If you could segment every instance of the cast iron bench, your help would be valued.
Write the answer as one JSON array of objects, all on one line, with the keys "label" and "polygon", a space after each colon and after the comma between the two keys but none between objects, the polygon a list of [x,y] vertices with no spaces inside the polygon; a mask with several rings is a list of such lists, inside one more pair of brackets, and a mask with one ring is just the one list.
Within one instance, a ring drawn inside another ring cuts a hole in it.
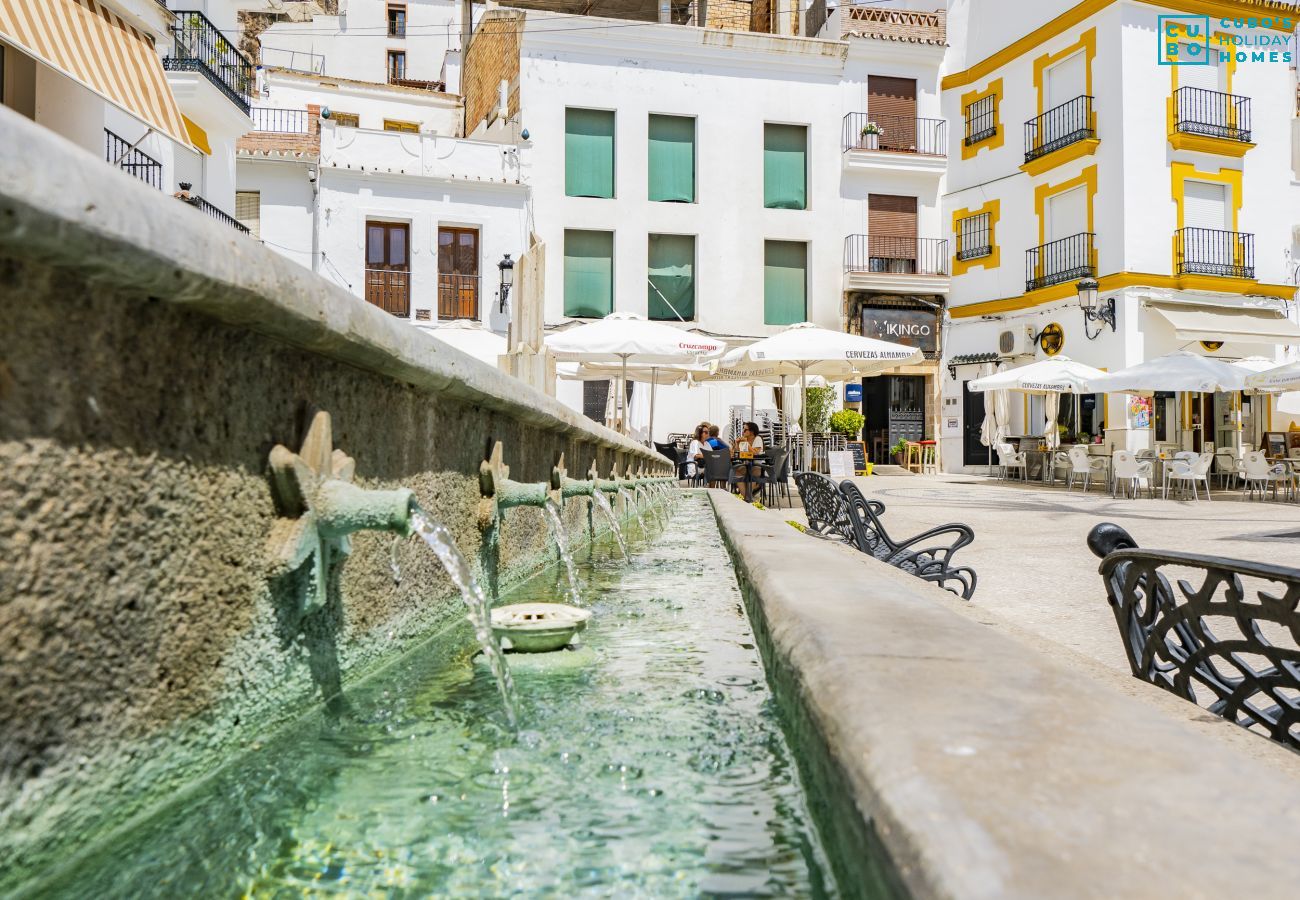
[{"label": "cast iron bench", "polygon": [[930,581],[968,600],[972,596],[977,584],[977,573],[969,567],[953,567],[951,558],[961,548],[973,542],[973,531],[964,524],[946,524],[903,540],[896,540],[889,535],[880,520],[885,508],[879,501],[867,499],[851,480],[844,480],[837,489],[832,480],[817,473],[805,472],[795,477],[807,510],[811,498],[813,509],[807,512],[810,525],[818,536],[842,538],[860,551],[924,580]]},{"label": "cast iron bench", "polygon": [[[1088,532],[1087,545],[1102,561],[1099,567],[1134,676],[1165,689],[1243,727],[1261,730],[1274,740],[1300,751],[1300,569],[1189,553],[1142,550],[1121,526],[1103,522]],[[1177,580],[1177,594],[1162,568],[1168,566],[1196,574],[1199,587],[1184,578]],[[1244,577],[1256,598],[1248,600]],[[1273,643],[1289,636],[1289,646]]]}]

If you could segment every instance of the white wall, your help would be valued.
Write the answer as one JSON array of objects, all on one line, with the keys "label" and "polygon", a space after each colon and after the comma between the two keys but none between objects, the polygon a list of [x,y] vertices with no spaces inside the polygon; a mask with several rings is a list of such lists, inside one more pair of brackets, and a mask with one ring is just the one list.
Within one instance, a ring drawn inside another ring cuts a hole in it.
[{"label": "white wall", "polygon": [[317,104],[324,108],[358,115],[363,128],[382,129],[385,118],[418,123],[421,130],[448,135],[458,135],[462,119],[460,98],[452,95],[384,85],[354,84],[326,81],[292,72],[271,70],[264,74],[262,95],[256,99],[255,106],[282,109],[305,109],[308,104]]},{"label": "white wall", "polygon": [[238,161],[238,182],[240,191],[256,191],[260,193],[260,231],[263,242],[271,249],[309,269],[313,267],[312,233],[315,191],[308,174],[316,168],[316,163],[244,158]]}]

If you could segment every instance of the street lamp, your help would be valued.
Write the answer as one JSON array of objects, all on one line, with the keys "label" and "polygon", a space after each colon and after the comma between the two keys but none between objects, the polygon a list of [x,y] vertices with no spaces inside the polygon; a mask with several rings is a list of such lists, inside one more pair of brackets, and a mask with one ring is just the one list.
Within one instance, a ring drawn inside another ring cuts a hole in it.
[{"label": "street lamp", "polygon": [[514,268],[515,264],[508,252],[498,264],[500,272],[499,305],[499,312],[505,313],[506,305],[510,290],[514,282]]},{"label": "street lamp", "polygon": [[[1080,307],[1084,315],[1086,336],[1091,340],[1095,340],[1104,330],[1104,325],[1108,324],[1114,332],[1116,329],[1116,309],[1114,297],[1103,300],[1098,299],[1099,284],[1095,279],[1085,278],[1076,284]],[[1090,331],[1087,325],[1091,322],[1100,322],[1095,333]]]}]

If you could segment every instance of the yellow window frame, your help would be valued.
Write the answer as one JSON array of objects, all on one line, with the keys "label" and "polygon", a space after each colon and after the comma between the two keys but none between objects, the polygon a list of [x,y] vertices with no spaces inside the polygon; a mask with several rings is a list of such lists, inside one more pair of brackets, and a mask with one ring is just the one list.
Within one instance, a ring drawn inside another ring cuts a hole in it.
[{"label": "yellow window frame", "polygon": [[[1087,232],[1096,235],[1095,218],[1095,197],[1098,187],[1098,166],[1094,164],[1083,169],[1078,176],[1056,184],[1044,184],[1036,187],[1034,196],[1035,210],[1038,220],[1038,247],[1043,246],[1046,242],[1045,210],[1048,199],[1054,196],[1082,186],[1086,187],[1087,211]],[[1094,271],[1099,271],[1097,241],[1092,248],[1092,264]],[[1044,260],[1040,253],[1039,268],[1035,273],[1035,277],[1041,277]]]},{"label": "yellow window frame", "polygon": [[[969,270],[977,267],[991,270],[1000,267],[1000,249],[997,242],[997,226],[1000,216],[1000,199],[992,199],[976,209],[965,208],[954,211],[952,218],[952,225],[954,237],[954,253],[951,270],[954,277],[966,274]],[[992,252],[986,256],[963,260],[959,258],[962,249],[960,224],[961,220],[985,214],[989,215],[989,242]]]},{"label": "yellow window frame", "polygon": [[964,133],[961,148],[963,160],[974,158],[981,150],[993,150],[1004,145],[1006,132],[1001,119],[1004,89],[1004,82],[1001,77],[990,82],[983,91],[977,90],[963,94],[960,101],[963,114],[963,124],[965,124],[967,111],[971,105],[990,96],[994,98],[994,134],[971,145],[966,144]]},{"label": "yellow window frame", "polygon": [[383,121],[383,131],[406,133],[419,133],[419,123],[385,118]]}]

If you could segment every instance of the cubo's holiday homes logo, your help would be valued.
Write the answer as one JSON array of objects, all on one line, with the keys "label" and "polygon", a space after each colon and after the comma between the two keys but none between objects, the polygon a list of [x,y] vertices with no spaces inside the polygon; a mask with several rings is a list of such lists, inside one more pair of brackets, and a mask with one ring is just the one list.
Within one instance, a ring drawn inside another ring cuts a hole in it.
[{"label": "cubo's holiday homes logo", "polygon": [[1291,43],[1296,21],[1288,15],[1212,19],[1208,16],[1182,15],[1158,16],[1158,64],[1164,66],[1208,66],[1224,63],[1271,63],[1290,64],[1293,59]]}]

